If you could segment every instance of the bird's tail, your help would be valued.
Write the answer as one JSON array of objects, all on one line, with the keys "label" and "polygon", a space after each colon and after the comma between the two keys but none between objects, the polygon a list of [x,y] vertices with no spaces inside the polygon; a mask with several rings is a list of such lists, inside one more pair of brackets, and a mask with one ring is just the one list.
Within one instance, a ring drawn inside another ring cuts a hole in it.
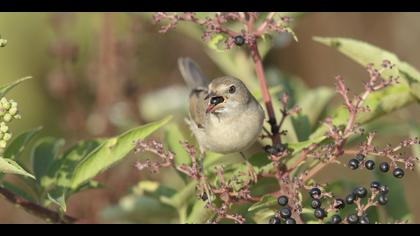
[{"label": "bird's tail", "polygon": [[182,57],[178,59],[178,66],[181,73],[189,89],[192,90],[199,88],[207,88],[209,81],[206,76],[205,77],[201,70],[197,63],[196,63],[190,58],[186,57]]}]

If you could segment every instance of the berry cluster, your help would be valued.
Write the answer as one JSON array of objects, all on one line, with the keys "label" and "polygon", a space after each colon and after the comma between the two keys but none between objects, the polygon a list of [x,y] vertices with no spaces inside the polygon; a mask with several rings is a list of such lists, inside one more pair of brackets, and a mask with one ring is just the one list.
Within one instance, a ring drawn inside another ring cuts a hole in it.
[{"label": "berry cluster", "polygon": [[[369,218],[366,212],[368,208],[379,205],[386,205],[388,202],[388,198],[389,188],[385,185],[383,185],[376,181],[373,181],[370,187],[371,193],[369,197],[369,190],[362,186],[357,187],[343,199],[339,198],[334,198],[330,207],[322,208],[322,204],[321,199],[323,196],[320,189],[317,187],[310,189],[309,194],[311,198],[311,206],[314,210],[314,214],[315,218],[322,220],[328,216],[328,212],[336,212],[327,223],[330,224],[338,224],[342,223],[353,224],[369,224],[370,222]],[[346,216],[342,216],[337,212],[343,209],[347,206],[355,205],[355,211]],[[367,199],[363,205],[362,200],[367,198]],[[324,194],[328,196],[333,196],[329,194]]]},{"label": "berry cluster", "polygon": [[18,112],[17,102],[13,100],[8,100],[4,97],[0,99],[0,154],[2,154],[7,146],[7,142],[11,139],[12,135],[9,130],[9,128],[7,124],[8,123],[15,119],[19,119],[21,118]]},{"label": "berry cluster", "polygon": [[283,222],[282,221],[286,224],[296,224],[296,220],[293,218],[292,217],[292,211],[290,207],[288,205],[288,197],[283,195],[281,196],[279,196],[277,200],[278,204],[282,207],[274,216],[270,218],[269,223],[270,224],[280,224]]},{"label": "berry cluster", "polygon": [[280,143],[274,146],[268,145],[267,144],[264,148],[265,152],[272,155],[277,155],[277,154],[285,152],[288,148],[288,144],[286,143]]},{"label": "berry cluster", "polygon": [[[365,160],[365,155],[360,153],[358,154],[357,154],[355,158],[349,160],[348,165],[350,169],[354,170],[358,169],[363,164],[365,168],[369,170],[374,170],[376,165],[375,161],[371,160]],[[393,176],[397,178],[401,178],[404,177],[405,173],[403,169],[398,167],[395,167],[392,172]],[[384,173],[387,173],[390,169],[390,165],[389,163],[384,161],[379,164],[379,170]]]},{"label": "berry cluster", "polygon": [[327,211],[326,213],[325,209],[321,208],[322,203],[321,200],[321,195],[322,197],[321,191],[319,188],[315,187],[309,191],[309,194],[311,198],[311,206],[314,210],[314,216],[318,219],[324,219],[327,215]]}]

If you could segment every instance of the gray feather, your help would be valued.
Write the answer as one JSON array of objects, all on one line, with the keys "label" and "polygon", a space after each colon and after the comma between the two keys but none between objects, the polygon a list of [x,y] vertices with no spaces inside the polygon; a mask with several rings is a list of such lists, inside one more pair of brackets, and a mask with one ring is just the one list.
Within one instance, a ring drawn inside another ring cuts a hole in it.
[{"label": "gray feather", "polygon": [[178,59],[178,63],[179,69],[187,85],[190,90],[194,90],[200,88],[207,88],[209,81],[207,78],[202,72],[199,66],[191,59],[187,57],[183,57],[185,58],[180,58]]}]

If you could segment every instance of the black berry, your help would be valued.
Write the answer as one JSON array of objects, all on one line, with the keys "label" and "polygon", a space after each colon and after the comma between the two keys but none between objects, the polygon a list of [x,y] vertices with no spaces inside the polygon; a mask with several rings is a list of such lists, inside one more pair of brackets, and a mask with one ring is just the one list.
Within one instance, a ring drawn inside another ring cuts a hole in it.
[{"label": "black berry", "polygon": [[356,159],[352,159],[348,162],[348,165],[352,170],[356,170],[359,166],[359,161]]},{"label": "black berry", "polygon": [[389,171],[390,167],[388,163],[386,162],[381,162],[379,167],[381,171],[385,173]]},{"label": "black berry", "polygon": [[277,150],[275,147],[268,145],[267,144],[264,148],[264,149],[266,153],[274,155],[277,154],[278,151]]},{"label": "black berry", "polygon": [[290,208],[288,207],[283,207],[285,208],[281,208],[280,211],[280,215],[281,217],[286,219],[291,217],[291,215],[292,213]]},{"label": "black berry", "polygon": [[286,206],[288,203],[288,197],[283,195],[279,197],[278,197],[277,201],[280,206]]},{"label": "black berry", "polygon": [[397,178],[402,178],[404,175],[405,174],[403,169],[397,167],[397,169],[396,167],[393,171],[393,176]]},{"label": "black berry", "polygon": [[287,218],[289,219],[286,219],[285,224],[296,224],[296,223],[295,219],[291,218]]},{"label": "black berry", "polygon": [[347,217],[347,222],[350,224],[357,224],[359,221],[359,216],[358,218],[357,214],[352,214]]},{"label": "black berry", "polygon": [[204,201],[207,201],[208,199],[207,193],[205,192],[201,195],[201,199]]},{"label": "black berry", "polygon": [[314,209],[316,209],[320,207],[321,205],[321,201],[318,199],[312,199],[311,203],[311,207]]},{"label": "black berry", "polygon": [[271,217],[269,221],[269,224],[281,224],[281,220],[279,218],[275,217]]},{"label": "black berry", "polygon": [[378,198],[378,201],[380,205],[386,205],[388,201],[388,198],[386,194],[380,194]]},{"label": "black berry", "polygon": [[321,190],[319,188],[315,187],[313,188],[309,191],[309,193],[312,199],[313,198],[319,198],[321,195]]},{"label": "black berry", "polygon": [[360,187],[356,188],[355,192],[356,194],[359,198],[362,198],[366,197],[367,193],[367,189],[363,187]]},{"label": "black berry", "polygon": [[316,210],[315,208],[314,215],[315,217],[319,219],[321,219],[325,218],[327,214],[326,214],[325,210],[321,208],[317,208]]},{"label": "black berry", "polygon": [[338,215],[333,215],[331,219],[331,223],[334,224],[338,224],[342,222],[342,218]]},{"label": "black berry", "polygon": [[371,170],[373,170],[375,167],[375,162],[372,160],[367,160],[365,163],[365,165],[366,169]]},{"label": "black berry", "polygon": [[362,224],[369,224],[369,218],[365,215],[361,217],[360,216],[360,220],[359,223]]},{"label": "black berry", "polygon": [[365,157],[365,155],[360,153],[358,154],[357,154],[355,158],[359,161],[363,161]]},{"label": "black berry", "polygon": [[224,100],[224,98],[220,96],[214,96],[216,97],[212,97],[210,101],[211,104],[216,105],[223,102]]},{"label": "black berry", "polygon": [[381,185],[378,181],[374,181],[370,183],[372,184],[369,186],[373,189],[379,190],[381,186]]},{"label": "black berry", "polygon": [[352,193],[348,195],[347,195],[345,200],[347,204],[353,204],[356,199],[357,201],[357,197],[356,194]]},{"label": "black berry", "polygon": [[387,185],[381,185],[379,189],[381,193],[386,194],[390,193],[389,192],[389,189]]},{"label": "black berry", "polygon": [[288,146],[288,144],[283,144],[281,143],[276,145],[277,152],[281,153],[282,152],[286,151]]},{"label": "black berry", "polygon": [[339,198],[337,198],[336,200],[335,198],[334,207],[336,209],[343,209],[345,206],[345,201],[343,199]]},{"label": "black berry", "polygon": [[242,46],[245,42],[245,40],[243,36],[242,35],[238,35],[234,37],[234,43],[238,46]]}]

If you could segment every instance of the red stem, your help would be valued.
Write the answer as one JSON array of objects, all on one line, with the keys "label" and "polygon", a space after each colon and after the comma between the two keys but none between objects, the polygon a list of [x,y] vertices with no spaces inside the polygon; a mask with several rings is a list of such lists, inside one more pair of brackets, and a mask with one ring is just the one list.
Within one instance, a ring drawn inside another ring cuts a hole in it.
[{"label": "red stem", "polygon": [[267,110],[268,120],[271,126],[272,138],[273,145],[279,144],[280,143],[279,134],[279,130],[276,119],[275,114],[272,103],[271,96],[270,96],[266,81],[261,57],[257,46],[255,42],[250,48],[252,58],[255,64],[257,77],[258,77],[259,83],[261,89],[264,102]]}]

